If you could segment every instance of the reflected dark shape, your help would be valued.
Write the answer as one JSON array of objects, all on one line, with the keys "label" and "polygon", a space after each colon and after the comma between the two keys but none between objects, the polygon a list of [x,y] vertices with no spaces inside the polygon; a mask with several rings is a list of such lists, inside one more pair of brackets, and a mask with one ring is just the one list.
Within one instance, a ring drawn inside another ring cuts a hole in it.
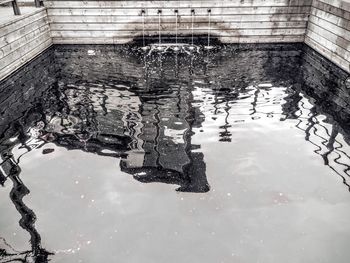
[{"label": "reflected dark shape", "polygon": [[[174,61],[172,56],[164,56],[164,64],[157,64],[157,58],[151,57],[149,62],[145,63],[151,66],[154,72],[162,74],[162,78],[154,77],[150,72],[147,86],[142,89],[133,90],[139,99],[141,104],[139,112],[141,117],[140,124],[143,126],[137,139],[141,140],[142,154],[137,147],[127,155],[120,163],[121,170],[133,175],[136,180],[146,183],[155,182],[159,182],[179,185],[178,191],[195,192],[207,192],[210,188],[206,178],[205,169],[205,165],[202,153],[193,152],[193,148],[198,149],[201,147],[192,144],[191,139],[193,134],[193,129],[200,127],[203,119],[199,117],[200,113],[198,107],[193,107],[192,102],[193,98],[191,84],[183,80],[177,80],[179,72],[178,67],[178,63],[184,63],[181,59],[176,56]],[[174,72],[165,72],[169,69],[174,69]]]},{"label": "reflected dark shape", "polygon": [[133,168],[128,167],[126,162],[122,161],[120,164],[122,171],[132,174],[135,179],[139,181],[144,183],[159,182],[163,183],[181,185],[176,191],[187,192],[193,192],[195,193],[208,192],[210,188],[205,173],[206,167],[203,159],[204,155],[201,153],[190,153],[191,163],[187,166],[183,168],[184,172],[180,173],[181,172],[159,167],[151,167],[143,166],[138,168],[132,167]]},{"label": "reflected dark shape", "polygon": [[0,182],[1,186],[4,186],[5,181],[6,183],[7,177],[6,179],[5,175],[3,175],[0,171]]},{"label": "reflected dark shape", "polygon": [[41,152],[44,154],[49,154],[55,151],[53,150],[55,149],[45,149]]},{"label": "reflected dark shape", "polygon": [[[303,98],[300,93],[294,88],[296,87],[292,87],[292,88],[286,91],[286,92],[288,95],[284,98],[285,102],[286,103],[282,104],[282,110],[285,116],[286,117],[281,118],[281,121],[283,121],[287,119],[297,119],[300,117],[300,113],[297,113],[300,111],[299,104],[300,102]],[[300,91],[300,86],[299,89]]]},{"label": "reflected dark shape", "polygon": [[0,165],[0,177],[3,178],[3,183],[5,183],[9,178],[12,182],[12,188],[10,192],[10,198],[16,209],[21,216],[19,224],[23,229],[29,233],[30,237],[31,250],[18,252],[11,249],[16,253],[8,253],[6,249],[2,249],[1,257],[7,262],[27,262],[44,263],[49,261],[49,256],[54,254],[42,248],[41,243],[41,237],[35,227],[36,216],[34,212],[23,202],[23,198],[30,193],[29,189],[25,185],[20,178],[21,169],[20,168],[15,160],[7,154],[3,154],[2,157],[3,161]]},{"label": "reflected dark shape", "polygon": [[[10,193],[10,197],[15,206],[17,210],[21,215],[21,218],[19,222],[20,226],[30,234],[30,243],[32,247],[31,251],[27,252],[33,260],[35,262],[40,263],[44,262],[48,262],[48,257],[52,254],[41,247],[41,238],[34,225],[36,220],[36,216],[32,210],[26,206],[23,200],[24,196],[28,195],[30,191],[23,183],[19,177],[21,170],[13,161],[11,166],[8,177],[10,178],[13,184],[13,187]],[[7,161],[10,162],[10,160]]]}]

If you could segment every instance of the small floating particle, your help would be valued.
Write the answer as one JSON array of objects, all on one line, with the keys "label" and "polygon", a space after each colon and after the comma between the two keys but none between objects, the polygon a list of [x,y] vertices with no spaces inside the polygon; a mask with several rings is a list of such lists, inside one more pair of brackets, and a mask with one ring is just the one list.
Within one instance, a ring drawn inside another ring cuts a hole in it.
[{"label": "small floating particle", "polygon": [[47,149],[43,149],[42,154],[45,154],[43,155],[48,154],[54,152],[54,149],[49,148]]},{"label": "small floating particle", "polygon": [[345,81],[345,85],[347,89],[350,89],[350,77],[348,77]]},{"label": "small floating particle", "polygon": [[258,85],[258,87],[263,88],[271,88],[273,85],[270,83],[262,83]]},{"label": "small floating particle", "polygon": [[147,174],[146,172],[138,172],[140,173],[135,173],[134,176],[143,176]]},{"label": "small floating particle", "polygon": [[91,244],[91,241],[90,240],[86,242],[87,245]]},{"label": "small floating particle", "polygon": [[82,198],[80,199],[84,199],[85,196],[83,195],[79,196]]},{"label": "small floating particle", "polygon": [[91,55],[89,56],[94,55],[95,55],[95,50],[88,50],[88,55]]},{"label": "small floating particle", "polygon": [[231,196],[231,193],[227,193],[227,196]]},{"label": "small floating particle", "polygon": [[9,141],[11,142],[15,142],[16,141],[18,137],[12,137],[14,138],[10,138]]}]

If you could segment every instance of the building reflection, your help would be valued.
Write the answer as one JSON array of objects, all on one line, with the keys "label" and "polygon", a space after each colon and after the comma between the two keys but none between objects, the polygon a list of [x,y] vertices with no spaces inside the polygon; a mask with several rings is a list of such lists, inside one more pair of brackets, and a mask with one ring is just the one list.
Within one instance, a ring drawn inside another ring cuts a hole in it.
[{"label": "building reflection", "polygon": [[[156,59],[145,61],[146,67],[142,68],[143,62],[136,62],[131,59],[128,66],[122,67],[123,75],[119,76],[118,80],[111,81],[109,76],[103,77],[104,72],[98,73],[98,79],[94,80],[89,73],[88,78],[84,78],[84,73],[75,78],[70,69],[61,71],[61,83],[58,88],[60,92],[59,96],[65,105],[58,111],[60,116],[63,111],[66,115],[64,120],[52,110],[52,106],[48,107],[49,111],[45,115],[50,121],[44,130],[55,138],[54,143],[69,149],[79,149],[104,155],[112,155],[123,158],[120,163],[121,170],[132,175],[137,180],[144,183],[157,182],[179,185],[178,191],[195,192],[207,192],[209,188],[205,172],[204,155],[199,152],[200,146],[192,144],[193,129],[200,126],[204,118],[199,118],[200,110],[192,105],[193,96],[187,80],[179,81],[176,71],[177,60]],[[56,58],[59,64],[76,64],[84,68],[82,63],[74,63],[74,59],[81,59],[79,52],[68,58],[73,61],[65,63],[65,57],[60,52],[56,52]],[[149,76],[143,81],[134,77],[139,71]],[[88,70],[92,72],[98,72],[98,67],[95,71],[90,68],[86,69],[77,67],[73,70],[81,72]],[[114,52],[114,63],[125,63]],[[63,127],[61,123],[66,123],[71,127]],[[175,70],[170,72],[174,67],[175,62]],[[81,52],[87,51],[82,48]],[[119,74],[115,72],[113,76]]]}]

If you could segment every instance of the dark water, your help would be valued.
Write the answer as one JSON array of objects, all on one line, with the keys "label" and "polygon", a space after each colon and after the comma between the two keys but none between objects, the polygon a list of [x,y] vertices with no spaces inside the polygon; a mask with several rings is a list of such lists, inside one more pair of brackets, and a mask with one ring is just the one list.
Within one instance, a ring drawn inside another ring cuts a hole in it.
[{"label": "dark water", "polygon": [[130,46],[55,46],[0,84],[0,150],[1,154],[0,177],[0,262],[153,262],[347,262],[346,254],[350,231],[346,218],[350,215],[349,177],[350,161],[350,90],[345,86],[348,75],[303,45],[276,45],[236,46],[232,45],[199,54],[155,54],[147,56]]}]

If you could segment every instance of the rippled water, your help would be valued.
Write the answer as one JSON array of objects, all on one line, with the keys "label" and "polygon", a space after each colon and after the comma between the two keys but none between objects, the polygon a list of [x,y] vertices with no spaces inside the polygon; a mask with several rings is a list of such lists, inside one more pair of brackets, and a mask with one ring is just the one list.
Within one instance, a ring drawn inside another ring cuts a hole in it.
[{"label": "rippled water", "polygon": [[350,93],[345,84],[348,75],[303,45],[280,45],[228,46],[199,54],[144,54],[131,46],[55,46],[0,84],[0,150],[1,154],[0,177],[0,262],[186,262],[348,262],[347,256],[350,227],[347,219],[350,215],[349,175],[350,163],[349,133]]}]

